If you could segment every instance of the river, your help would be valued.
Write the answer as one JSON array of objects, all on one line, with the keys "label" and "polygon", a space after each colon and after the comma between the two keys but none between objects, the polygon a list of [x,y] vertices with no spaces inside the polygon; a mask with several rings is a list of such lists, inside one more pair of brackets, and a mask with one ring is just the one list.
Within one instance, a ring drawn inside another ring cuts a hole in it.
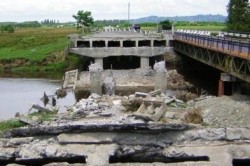
[{"label": "river", "polygon": [[[11,118],[13,118],[17,112],[19,112],[23,114],[27,113],[30,108],[31,108],[32,104],[39,104],[40,106],[44,106],[44,104],[41,100],[45,91],[47,95],[53,95],[58,87],[59,89],[60,87],[60,83],[53,81],[49,79],[43,79],[15,78],[0,78],[0,90],[1,88],[0,95],[0,120],[5,120]],[[72,92],[68,92],[68,95],[64,98],[61,99],[57,99],[57,106],[61,107],[60,108],[59,111],[64,111],[66,110],[66,106],[73,105],[76,101],[75,93],[71,91]]]}]

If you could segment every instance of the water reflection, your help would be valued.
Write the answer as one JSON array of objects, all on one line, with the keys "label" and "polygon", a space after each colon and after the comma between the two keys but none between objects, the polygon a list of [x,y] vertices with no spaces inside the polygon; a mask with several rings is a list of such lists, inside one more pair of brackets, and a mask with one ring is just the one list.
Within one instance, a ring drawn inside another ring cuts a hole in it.
[{"label": "water reflection", "polygon": [[[12,78],[0,78],[0,90],[1,88],[0,97],[0,120],[7,119],[14,117],[15,113],[18,112],[23,113],[27,113],[33,104],[38,104],[43,107],[43,102],[41,99],[45,91],[48,96],[51,96],[55,94],[56,89],[61,87],[59,86],[61,86],[59,82],[52,81],[48,79],[32,79]],[[76,97],[75,93],[73,91],[69,91],[68,90],[66,98],[62,98],[56,99],[56,105],[60,107],[59,111],[65,111],[67,106],[73,105],[79,98],[80,97]],[[46,106],[49,107],[49,105]]]}]

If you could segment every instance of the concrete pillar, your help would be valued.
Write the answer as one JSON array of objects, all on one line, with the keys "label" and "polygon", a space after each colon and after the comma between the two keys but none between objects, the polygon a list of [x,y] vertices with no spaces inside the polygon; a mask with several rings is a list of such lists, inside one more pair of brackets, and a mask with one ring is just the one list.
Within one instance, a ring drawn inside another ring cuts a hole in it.
[{"label": "concrete pillar", "polygon": [[170,46],[169,41],[169,39],[167,39],[166,42],[166,47],[169,47]]},{"label": "concrete pillar", "polygon": [[221,80],[219,80],[218,87],[218,95],[219,97],[223,95],[224,95],[224,82]]},{"label": "concrete pillar", "polygon": [[135,40],[136,43],[136,47],[139,47],[139,40]]},{"label": "concrete pillar", "polygon": [[100,67],[101,65],[103,69],[103,58],[95,58],[95,63],[99,63],[100,65]]},{"label": "concrete pillar", "polygon": [[108,40],[105,40],[105,47],[108,47]]},{"label": "concrete pillar", "polygon": [[90,46],[91,49],[93,46],[93,41],[91,40],[89,40]]},{"label": "concrete pillar", "polygon": [[154,40],[151,40],[151,45],[150,43],[151,47],[154,47]]},{"label": "concrete pillar", "polygon": [[120,40],[120,47],[123,47],[123,40]]},{"label": "concrete pillar", "polygon": [[149,58],[147,57],[141,57],[140,62],[140,68],[144,69],[148,69],[149,65]]},{"label": "concrete pillar", "polygon": [[101,77],[102,79],[101,75],[102,77],[102,71],[91,71],[90,74],[90,93],[95,93],[99,95],[102,95],[102,82]]},{"label": "concrete pillar", "polygon": [[166,72],[156,72],[155,77],[155,90],[161,89],[161,92],[165,94],[166,94],[167,86],[167,77]]}]

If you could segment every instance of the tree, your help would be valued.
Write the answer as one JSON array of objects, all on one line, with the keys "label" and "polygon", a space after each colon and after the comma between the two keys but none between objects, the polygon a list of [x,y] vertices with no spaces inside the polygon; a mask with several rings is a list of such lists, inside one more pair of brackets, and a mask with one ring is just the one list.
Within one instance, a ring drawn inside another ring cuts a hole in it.
[{"label": "tree", "polygon": [[13,25],[4,25],[0,27],[1,32],[3,33],[5,31],[9,33],[14,33],[15,29],[14,29]]},{"label": "tree", "polygon": [[77,15],[73,15],[73,18],[75,18],[77,22],[77,28],[81,28],[82,31],[82,27],[88,27],[92,25],[93,25],[94,21],[92,15],[91,17],[91,12],[89,11],[85,11],[81,10],[77,12]]},{"label": "tree", "polygon": [[171,30],[172,26],[172,23],[168,20],[164,20],[166,21],[162,21],[158,24],[162,25],[162,29],[165,30]]},{"label": "tree", "polygon": [[247,32],[249,32],[250,30],[250,8],[248,0],[230,0],[228,6],[227,5],[228,16],[226,24],[227,26],[227,30],[230,31]]}]

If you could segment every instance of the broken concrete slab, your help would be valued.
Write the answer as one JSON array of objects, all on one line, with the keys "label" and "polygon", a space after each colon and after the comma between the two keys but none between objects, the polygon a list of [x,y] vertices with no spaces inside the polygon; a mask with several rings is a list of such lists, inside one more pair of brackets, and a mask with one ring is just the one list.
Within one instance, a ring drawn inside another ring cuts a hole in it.
[{"label": "broken concrete slab", "polygon": [[38,124],[38,122],[36,121],[34,121],[24,116],[20,116],[19,115],[18,120],[29,125],[33,126]]}]

